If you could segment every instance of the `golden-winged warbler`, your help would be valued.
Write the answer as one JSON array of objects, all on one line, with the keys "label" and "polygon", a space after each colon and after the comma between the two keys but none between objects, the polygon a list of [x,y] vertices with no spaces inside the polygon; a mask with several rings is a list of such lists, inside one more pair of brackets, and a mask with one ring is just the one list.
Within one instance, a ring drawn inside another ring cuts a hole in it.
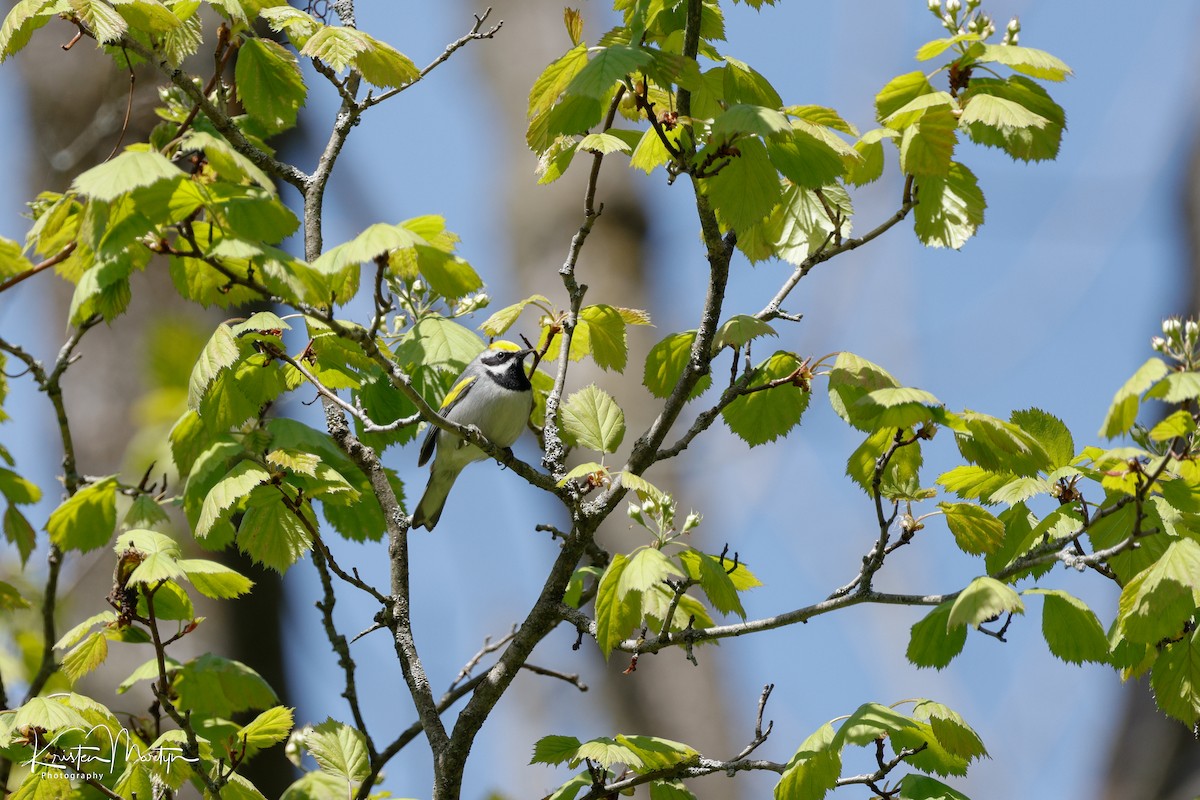
[{"label": "golden-winged warbler", "polygon": [[[532,386],[524,368],[524,360],[532,351],[506,341],[496,341],[470,362],[443,401],[440,412],[446,418],[459,424],[476,426],[488,440],[500,447],[509,447],[514,443],[528,422],[533,406]],[[471,463],[487,457],[483,451],[455,435],[430,425],[420,450],[418,466],[423,466],[433,456],[430,478],[424,493],[412,517],[411,527],[432,530],[439,520],[449,492],[462,469]]]}]

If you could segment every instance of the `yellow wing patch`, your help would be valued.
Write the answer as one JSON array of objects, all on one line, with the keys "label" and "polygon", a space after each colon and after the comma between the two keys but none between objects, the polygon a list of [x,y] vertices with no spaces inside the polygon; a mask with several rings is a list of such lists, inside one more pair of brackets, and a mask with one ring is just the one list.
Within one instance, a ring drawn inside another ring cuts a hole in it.
[{"label": "yellow wing patch", "polygon": [[445,412],[478,378],[477,374],[458,381],[447,394],[443,400],[440,411]]}]

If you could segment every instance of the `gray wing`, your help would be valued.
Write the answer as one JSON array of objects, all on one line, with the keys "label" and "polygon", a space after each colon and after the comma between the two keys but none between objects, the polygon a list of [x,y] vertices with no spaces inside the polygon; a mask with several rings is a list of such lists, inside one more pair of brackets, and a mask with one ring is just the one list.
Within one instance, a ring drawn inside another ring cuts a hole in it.
[{"label": "gray wing", "polygon": [[[439,411],[442,416],[447,416],[467,395],[479,376],[473,375],[458,382],[447,395]],[[422,443],[419,455],[418,466],[424,466],[434,454],[437,441],[437,435],[441,430],[435,426],[431,424]]]}]

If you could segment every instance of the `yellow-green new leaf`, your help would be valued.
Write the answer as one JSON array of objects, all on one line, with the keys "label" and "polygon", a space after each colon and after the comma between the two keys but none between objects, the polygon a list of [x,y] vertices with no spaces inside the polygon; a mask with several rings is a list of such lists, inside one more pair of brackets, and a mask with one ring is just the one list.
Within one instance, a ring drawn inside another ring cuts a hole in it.
[{"label": "yellow-green new leaf", "polygon": [[1190,539],[1180,539],[1173,542],[1153,564],[1136,575],[1125,585],[1120,596],[1118,622],[1123,637],[1137,643],[1155,644],[1163,640],[1179,636],[1200,605],[1200,543]]},{"label": "yellow-green new leaf", "polygon": [[108,640],[102,632],[94,632],[73,648],[63,657],[62,668],[64,672],[71,681],[75,682],[95,669],[104,662],[108,654]]},{"label": "yellow-green new leaf", "polygon": [[1150,682],[1158,705],[1165,713],[1181,721],[1190,728],[1200,723],[1200,630],[1194,630],[1180,640],[1166,645],[1153,665]]},{"label": "yellow-green new leaf", "polygon": [[199,409],[201,403],[209,386],[220,372],[236,363],[240,357],[240,352],[232,330],[228,325],[223,323],[218,326],[200,354],[192,370],[188,386],[188,406],[192,411]]},{"label": "yellow-green new leaf", "polygon": [[367,35],[368,47],[354,59],[354,65],[369,83],[382,88],[398,88],[411,83],[419,78],[420,71],[411,59],[391,46]]},{"label": "yellow-green new leaf", "polygon": [[369,757],[363,734],[357,730],[337,721],[329,719],[312,729],[305,737],[305,744],[322,770],[327,773],[351,783],[358,783],[365,779],[370,773]]},{"label": "yellow-green new leaf", "polygon": [[915,233],[927,247],[960,249],[975,233],[984,220],[986,201],[974,174],[962,164],[950,162],[944,175],[924,174],[916,182],[919,201],[913,212]]},{"label": "yellow-green new leaf", "polygon": [[613,398],[593,384],[569,396],[562,408],[563,437],[573,446],[581,446],[603,453],[613,453],[620,444],[625,432],[624,413]]},{"label": "yellow-green new leaf", "polygon": [[959,547],[965,552],[975,555],[994,552],[1003,542],[1005,530],[1003,523],[983,508],[967,503],[943,503],[938,504],[945,515],[947,526],[952,532]]},{"label": "yellow-green new leaf", "polygon": [[946,621],[947,630],[968,625],[975,627],[1004,613],[1024,613],[1024,607],[1020,597],[1015,590],[997,580],[987,576],[981,576],[972,581],[958,596],[954,601]]},{"label": "yellow-green new leaf", "polygon": [[775,381],[783,381],[777,385],[742,394],[721,410],[722,419],[732,432],[752,447],[783,437],[799,423],[811,397],[811,391],[788,379],[801,365],[795,354],[779,351],[755,368],[747,388],[764,387]]},{"label": "yellow-green new leaf", "polygon": [[72,183],[72,190],[96,200],[109,202],[135,189],[149,186],[159,181],[178,178],[183,174],[170,160],[155,150],[135,149],[131,147],[121,154],[78,175]]},{"label": "yellow-green new leaf", "polygon": [[304,104],[307,92],[297,60],[291,52],[278,43],[268,39],[253,37],[244,39],[239,49],[235,65],[239,99],[250,116],[264,125],[267,132],[273,133],[288,129],[295,125],[299,108]]},{"label": "yellow-green new leaf", "polygon": [[270,473],[254,462],[246,460],[240,462],[221,479],[209,492],[205,497],[195,531],[197,539],[204,539],[216,523],[228,517],[233,507],[256,487],[269,481],[271,477]]},{"label": "yellow-green new leaf", "polygon": [[266,748],[283,741],[288,737],[294,725],[293,709],[282,706],[276,706],[261,713],[241,730],[237,736],[249,746],[260,749]]},{"label": "yellow-green new leaf", "polygon": [[63,550],[77,550],[85,552],[99,548],[108,543],[116,528],[116,502],[117,476],[108,476],[82,488],[51,513],[45,527],[53,543]]},{"label": "yellow-green new leaf", "polygon": [[606,660],[612,651],[641,620],[641,598],[639,593],[627,593],[623,595],[619,591],[622,575],[629,562],[629,558],[623,554],[617,553],[613,558],[599,581],[595,602],[597,643]]},{"label": "yellow-green new leaf", "polygon": [[621,309],[602,304],[583,307],[579,316],[579,326],[586,326],[588,343],[590,344],[590,356],[601,369],[623,372],[627,362],[628,348],[626,329],[628,323]]},{"label": "yellow-green new leaf", "polygon": [[1056,590],[1030,589],[1023,593],[1044,595],[1042,626],[1043,635],[1052,654],[1069,663],[1080,664],[1087,661],[1105,664],[1109,659],[1109,646],[1107,634],[1095,614],[1084,602],[1064,591]]},{"label": "yellow-green new leaf", "polygon": [[592,133],[583,137],[577,145],[578,149],[595,153],[604,154],[615,152],[631,152],[631,146],[622,139],[609,133]]},{"label": "yellow-green new leaf", "polygon": [[1070,67],[1058,58],[1042,50],[1014,45],[1000,45],[982,44],[982,53],[977,57],[980,62],[1000,63],[1010,67],[1017,72],[1037,78],[1054,81],[1062,81],[1072,74]]},{"label": "yellow-green new leaf", "polygon": [[620,576],[617,588],[618,595],[624,596],[630,593],[639,593],[657,589],[667,578],[682,578],[684,574],[662,551],[652,547],[641,547],[632,554]]},{"label": "yellow-green new leaf", "polygon": [[24,48],[32,36],[33,31],[41,27],[58,14],[56,7],[62,5],[56,0],[21,0],[12,7],[0,28],[0,62]]},{"label": "yellow-green new leaf", "polygon": [[248,593],[254,585],[253,581],[234,570],[216,562],[202,559],[180,559],[177,564],[195,588],[209,598],[218,599],[234,598]]},{"label": "yellow-green new leaf", "polygon": [[1168,374],[1167,365],[1158,357],[1151,357],[1117,390],[1111,403],[1099,435],[1110,439],[1128,432],[1136,420],[1138,411],[1140,395]]},{"label": "yellow-green new leaf", "polygon": [[933,667],[940,670],[947,666],[963,650],[968,632],[965,627],[949,627],[948,621],[953,601],[946,601],[933,609],[921,620],[912,626],[906,656],[910,662],[919,667]]}]

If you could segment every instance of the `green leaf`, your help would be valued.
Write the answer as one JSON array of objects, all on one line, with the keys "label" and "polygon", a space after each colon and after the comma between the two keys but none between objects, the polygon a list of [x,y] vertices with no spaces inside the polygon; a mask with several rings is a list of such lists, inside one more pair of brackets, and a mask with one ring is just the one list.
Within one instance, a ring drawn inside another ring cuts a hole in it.
[{"label": "green leaf", "polygon": [[256,487],[271,480],[271,474],[253,461],[243,460],[232,468],[209,492],[205,498],[195,529],[195,534],[198,539],[204,539],[218,522],[227,519],[233,507]]},{"label": "green leaf", "polygon": [[914,228],[919,239],[927,246],[960,249],[984,221],[986,202],[973,173],[958,162],[951,162],[944,176],[928,174],[922,176],[916,181],[918,202],[914,210]]},{"label": "green leaf", "polygon": [[878,93],[875,99],[876,115],[878,120],[883,121],[920,96],[936,92],[923,73],[919,70],[895,77]]},{"label": "green leaf", "polygon": [[564,91],[569,94],[593,98],[598,100],[604,98],[616,82],[628,74],[633,73],[650,64],[652,60],[651,56],[645,49],[623,45],[613,45],[608,48],[592,48],[593,56],[584,67],[577,72],[567,85]]},{"label": "green leaf", "polygon": [[116,476],[109,476],[97,480],[77,492],[51,513],[45,527],[53,543],[64,550],[91,551],[107,544],[116,529],[116,492],[118,487]]},{"label": "green leaf", "polygon": [[1178,641],[1166,645],[1153,665],[1150,682],[1158,705],[1165,713],[1192,728],[1200,721],[1200,630],[1196,630]]},{"label": "green leaf", "polygon": [[750,315],[735,315],[724,323],[718,330],[714,338],[713,349],[714,353],[725,347],[739,348],[756,338],[764,336],[779,336],[770,324]]},{"label": "green leaf", "polygon": [[994,472],[975,465],[961,465],[944,473],[937,478],[937,483],[963,499],[974,499],[986,504],[994,504],[993,494],[1007,485],[1014,478],[1011,474]]},{"label": "green leaf", "polygon": [[[696,331],[692,330],[668,335],[651,349],[647,356],[643,379],[643,383],[653,396],[663,399],[668,397],[682,376],[690,358],[692,347],[696,337]],[[693,393],[693,398],[711,383],[711,378],[704,376]]]},{"label": "green leaf", "polygon": [[1014,424],[987,415],[969,411],[965,411],[949,420],[954,428],[959,451],[967,460],[994,472],[1008,472],[1016,475],[1031,476],[1050,468],[1050,458],[1038,440]]},{"label": "green leaf", "polygon": [[617,553],[606,569],[599,583],[595,600],[596,618],[596,638],[601,651],[607,660],[612,651],[641,620],[641,597],[637,594],[621,594],[618,588],[629,561],[627,556]]},{"label": "green leaf", "polygon": [[294,127],[299,109],[305,102],[307,91],[297,60],[292,53],[277,42],[265,38],[249,37],[242,40],[236,61],[235,73],[239,99],[250,116],[263,125],[266,133],[275,133]]},{"label": "green leaf", "polygon": [[1060,59],[1042,50],[1014,45],[1001,45],[981,44],[981,54],[976,57],[979,62],[999,63],[1010,67],[1015,71],[1036,78],[1054,81],[1062,81],[1072,74],[1072,70]]},{"label": "green leaf", "polygon": [[1162,640],[1179,636],[1200,605],[1200,543],[1190,539],[1180,539],[1172,542],[1157,561],[1139,573],[1124,586],[1120,596],[1118,622],[1120,631],[1125,638],[1137,643],[1156,644]]},{"label": "green leaf", "polygon": [[835,733],[832,725],[827,723],[805,740],[789,761],[774,791],[774,800],[820,800],[835,787],[840,776],[842,766],[840,749],[835,743]]},{"label": "green leaf", "polygon": [[1172,372],[1146,393],[1146,398],[1150,398],[1162,400],[1170,404],[1180,404],[1200,397],[1200,373],[1191,371]]},{"label": "green leaf", "polygon": [[26,564],[36,545],[36,533],[28,520],[15,505],[11,505],[6,509],[3,519],[3,528],[6,540],[16,546],[22,567]]},{"label": "green leaf", "polygon": [[623,372],[627,363],[628,351],[626,328],[626,321],[618,309],[608,305],[589,305],[580,310],[579,325],[587,327],[588,342],[591,346],[591,355],[596,364],[602,369]]},{"label": "green leaf", "polygon": [[238,530],[237,542],[239,548],[255,561],[281,574],[312,549],[312,537],[300,518],[282,502],[282,496],[279,501],[255,505],[246,510]]},{"label": "green leaf", "polygon": [[592,133],[585,136],[578,143],[577,148],[584,151],[601,154],[606,154],[616,152],[631,152],[632,148],[624,141],[616,136],[606,133]]},{"label": "green leaf", "polygon": [[227,718],[236,712],[252,709],[266,709],[278,702],[274,692],[258,673],[241,662],[223,658],[209,653],[190,660],[177,670],[174,684],[179,697],[177,705],[181,710],[193,712],[196,716],[223,717]]},{"label": "green leaf", "polygon": [[204,596],[215,599],[225,599],[238,597],[249,592],[253,585],[253,581],[234,570],[219,563],[201,559],[180,559],[177,564],[189,580]]},{"label": "green leaf", "polygon": [[0,62],[24,48],[31,38],[33,31],[41,27],[58,14],[59,3],[54,0],[21,0],[13,5],[0,28]]},{"label": "green leaf", "polygon": [[[935,178],[950,181],[950,173],[955,164],[952,160],[957,140],[958,120],[949,107],[938,106],[925,111],[916,122],[903,129],[900,145],[900,161],[902,172],[924,178]],[[921,181],[920,187],[924,189],[927,184]]]},{"label": "green leaf", "polygon": [[368,47],[357,55],[354,61],[354,65],[369,83],[382,88],[398,88],[412,83],[420,77],[420,70],[411,59],[386,43],[367,35]]},{"label": "green leaf", "polygon": [[679,780],[650,782],[650,800],[697,800],[694,794]]},{"label": "green leaf", "polygon": [[731,140],[742,134],[766,138],[774,136],[790,136],[793,127],[786,115],[777,109],[748,104],[736,104],[731,106],[713,120],[711,127],[712,137],[722,136],[727,140]]},{"label": "green leaf", "polygon": [[879,179],[882,175],[884,167],[884,157],[883,138],[896,138],[899,134],[886,128],[879,128],[865,132],[854,147],[860,158],[851,162],[846,177],[847,182],[856,186],[866,185]]},{"label": "green leaf", "polygon": [[581,446],[604,453],[613,453],[620,444],[625,432],[624,413],[610,395],[592,384],[570,395],[562,407],[563,434],[567,442],[573,446]]},{"label": "green leaf", "polygon": [[926,43],[919,48],[916,54],[917,61],[924,61],[935,58],[956,44],[963,42],[975,42],[980,40],[980,35],[972,33],[966,33],[947,38],[938,39]]},{"label": "green leaf", "polygon": [[1122,386],[1115,394],[1099,433],[1100,436],[1110,439],[1128,432],[1136,420],[1140,395],[1168,374],[1168,368],[1162,360],[1152,356]]},{"label": "green leaf", "polygon": [[208,341],[193,367],[188,386],[188,408],[194,411],[199,408],[209,386],[220,372],[235,364],[240,358],[240,352],[232,330],[227,324],[219,324]]},{"label": "green leaf", "polygon": [[1049,457],[1049,469],[1055,469],[1068,465],[1075,458],[1075,445],[1069,429],[1058,417],[1036,408],[1014,411],[1010,417],[1011,422],[1033,436],[1041,445]]},{"label": "green leaf", "polygon": [[570,766],[576,766],[585,759],[592,761],[607,769],[616,764],[623,764],[635,771],[642,771],[644,766],[637,754],[630,748],[613,739],[605,737],[600,737],[582,743],[576,751],[576,757],[571,762]]},{"label": "green leaf", "polygon": [[747,64],[729,56],[724,56],[725,63],[723,70],[723,88],[725,101],[731,104],[745,103],[772,108],[779,108],[783,105],[781,97],[768,80]]},{"label": "green leaf", "polygon": [[294,725],[293,709],[282,706],[276,706],[261,713],[239,732],[238,737],[247,745],[254,748],[263,749],[274,745],[287,739]]},{"label": "green leaf", "polygon": [[1084,602],[1064,591],[1056,590],[1030,589],[1022,594],[1039,594],[1044,596],[1042,630],[1051,653],[1066,662],[1080,664],[1086,661],[1104,663],[1109,662],[1109,647],[1107,635],[1095,614]]},{"label": "green leaf", "polygon": [[898,786],[900,792],[898,796],[900,800],[970,800],[967,796],[932,777],[915,773],[903,775]]},{"label": "green leaf", "polygon": [[106,660],[108,653],[108,640],[102,632],[94,632],[73,648],[65,655],[62,661],[62,670],[73,683],[92,671]]},{"label": "green leaf", "polygon": [[949,665],[953,658],[961,652],[965,644],[967,632],[965,627],[950,627],[948,621],[954,601],[946,601],[936,607],[924,618],[912,627],[906,655],[909,661],[919,667],[934,667],[939,670]]},{"label": "green leaf", "polygon": [[716,174],[701,181],[717,215],[724,227],[739,231],[750,227],[766,218],[780,200],[781,188],[775,169],[762,142],[755,138],[738,141],[737,154],[717,159],[715,163],[720,165]]},{"label": "green leaf", "polygon": [[127,22],[112,5],[104,0],[73,0],[71,5],[72,9],[93,33],[98,44],[111,44],[119,40],[129,27]]},{"label": "green leaf", "polygon": [[[830,372],[828,389],[831,408],[846,422],[857,427],[849,409],[860,399],[870,392],[883,388],[895,388],[900,386],[893,376],[880,366],[849,352],[840,352]],[[859,427],[861,429],[874,434],[874,430]]]},{"label": "green leaf", "polygon": [[645,773],[672,768],[680,764],[698,759],[700,754],[693,748],[686,744],[659,737],[644,735],[630,735],[618,734],[615,738],[617,743],[625,747],[641,761],[640,772]]},{"label": "green leaf", "polygon": [[1149,433],[1150,440],[1156,442],[1162,442],[1189,435],[1195,431],[1197,427],[1192,415],[1185,409],[1180,409],[1165,418],[1151,429]]},{"label": "green leaf", "polygon": [[667,498],[666,493],[652,484],[643,477],[630,472],[622,472],[621,477],[622,484],[636,493],[642,502],[651,499],[658,503],[664,502]]},{"label": "green leaf", "polygon": [[619,597],[658,589],[669,578],[683,578],[683,572],[658,549],[651,547],[641,547],[633,553],[621,573],[616,590]]},{"label": "green leaf", "polygon": [[62,701],[62,696],[54,698],[44,697],[33,697],[17,709],[11,718],[11,730],[18,731],[27,728],[39,728],[48,733],[64,729],[75,728],[87,731],[91,726],[78,711]]},{"label": "green leaf", "polygon": [[987,751],[978,735],[963,719],[958,713],[941,704],[926,700],[921,700],[914,705],[913,714],[914,719],[927,721],[939,744],[951,755],[968,761],[987,756]]},{"label": "green leaf", "polygon": [[550,301],[545,296],[537,294],[495,312],[478,327],[488,337],[497,337],[502,335],[510,328],[529,305],[539,305],[546,308],[550,307]]},{"label": "green leaf", "polygon": [[853,424],[861,429],[872,430],[883,428],[916,428],[927,422],[941,422],[943,409],[939,400],[928,391],[907,387],[884,387],[870,391],[857,399],[847,410]]},{"label": "green leaf", "polygon": [[529,764],[540,763],[554,765],[566,763],[574,759],[581,742],[576,737],[559,735],[548,735],[539,739],[535,744]]},{"label": "green leaf", "polygon": [[981,554],[994,552],[1003,542],[1005,530],[1003,524],[994,516],[979,506],[965,503],[948,503],[944,502],[937,505],[945,515],[947,526],[953,534],[960,549],[971,554]]},{"label": "green leaf", "polygon": [[[1066,124],[1065,112],[1039,84],[1020,76],[1012,76],[1004,80],[989,78],[973,78],[969,87],[961,98],[969,107],[984,96],[1000,101],[1008,113],[1022,119],[1039,118],[1046,121],[1039,126],[1032,125],[1023,127],[1001,126],[971,120],[971,115],[960,121],[972,140],[987,146],[1002,149],[1014,159],[1025,161],[1051,160],[1057,156]],[[993,102],[990,108],[996,115],[1000,113]],[[989,109],[986,101],[980,112]]]},{"label": "green leaf", "polygon": [[328,718],[326,721],[312,729],[305,737],[305,744],[323,771],[353,784],[361,783],[370,773],[369,757],[365,740],[361,732],[344,724]]},{"label": "green leaf", "polygon": [[130,148],[121,154],[78,175],[72,183],[72,191],[102,202],[109,202],[138,188],[150,186],[160,181],[180,178],[183,174],[170,160],[155,150],[137,150]]},{"label": "green leaf", "polygon": [[679,552],[679,558],[691,579],[698,581],[713,608],[721,614],[736,613],[741,619],[746,619],[746,613],[738,595],[738,588],[728,572],[725,561],[691,548]]},{"label": "green leaf", "polygon": [[977,123],[994,128],[1041,128],[1050,124],[1049,120],[1031,111],[1021,104],[997,95],[979,92],[973,95],[968,99],[959,117],[959,123],[964,126]]},{"label": "green leaf", "polygon": [[537,115],[546,111],[554,104],[579,72],[588,64],[588,51],[585,45],[579,44],[548,66],[534,83],[529,96],[528,115],[531,119]]},{"label": "green leaf", "polygon": [[[773,387],[740,395],[722,410],[722,418],[731,431],[752,447],[780,438],[799,424],[811,398],[811,391],[791,380]],[[781,381],[795,374],[801,363],[794,354],[778,351],[756,368],[749,382],[748,389],[764,386],[774,381]]]},{"label": "green leaf", "polygon": [[[771,162],[778,171],[795,185],[813,189],[818,189],[833,184],[847,172],[847,160],[854,162],[856,158],[847,159],[845,155],[857,152],[852,149],[844,151],[845,144],[832,135],[815,135],[804,128],[796,128],[784,137],[773,137],[766,142],[767,151]],[[838,148],[834,142],[842,144],[842,148]]]},{"label": "green leaf", "polygon": [[1024,607],[1019,595],[1010,587],[990,577],[982,576],[973,580],[954,600],[946,622],[948,630],[962,626],[970,625],[976,627],[1004,613],[1024,613]]}]

